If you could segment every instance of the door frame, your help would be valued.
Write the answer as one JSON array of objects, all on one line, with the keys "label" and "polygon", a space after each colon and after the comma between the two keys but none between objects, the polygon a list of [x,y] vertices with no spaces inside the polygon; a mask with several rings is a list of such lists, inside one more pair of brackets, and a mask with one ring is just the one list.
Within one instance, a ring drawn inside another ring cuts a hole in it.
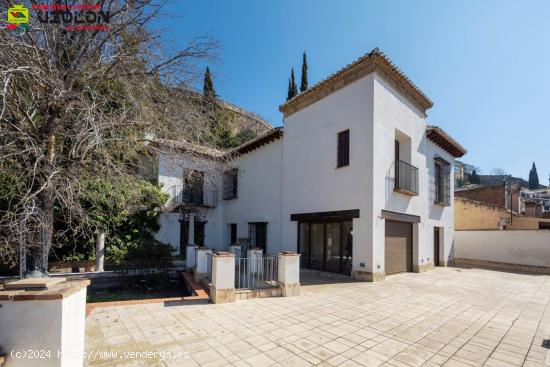
[{"label": "door frame", "polygon": [[[414,223],[409,221],[404,221],[385,219],[384,250],[384,268],[386,268],[387,261],[386,256],[386,243],[387,233],[386,228],[389,223],[401,223],[408,224],[410,228],[410,237],[411,241],[410,250],[410,258],[407,260],[406,269],[404,272],[413,272],[414,270],[415,241],[414,236]],[[388,275],[404,273],[402,272],[395,272],[394,273],[385,273]],[[407,247],[406,252],[406,258],[409,251]]]},{"label": "door frame", "polygon": [[[442,266],[440,265],[441,261],[440,259],[441,251],[441,232],[442,232],[440,227],[434,226],[434,266]],[[437,238],[437,243],[436,241]],[[437,247],[437,252],[436,250]]]},{"label": "door frame", "polygon": [[[307,236],[307,241],[309,245],[308,257],[306,260],[306,267],[311,269],[311,224],[323,224],[323,265],[321,271],[331,272],[340,274],[349,275],[344,273],[344,257],[346,249],[346,245],[344,240],[345,236],[343,223],[351,221],[353,229],[353,221],[351,217],[350,219],[344,219],[336,220],[332,219],[320,220],[314,220],[298,221],[297,238],[297,252],[301,253],[302,244],[301,237],[302,224],[308,224],[310,225]],[[340,259],[339,264],[338,271],[336,272],[328,270],[326,265],[327,261],[327,224],[331,224],[336,223],[340,225],[339,236],[339,241],[340,245],[339,254]],[[353,252],[351,257],[353,259]],[[352,236],[352,242],[353,240],[353,234]],[[352,249],[353,247],[353,241],[352,243]]]}]

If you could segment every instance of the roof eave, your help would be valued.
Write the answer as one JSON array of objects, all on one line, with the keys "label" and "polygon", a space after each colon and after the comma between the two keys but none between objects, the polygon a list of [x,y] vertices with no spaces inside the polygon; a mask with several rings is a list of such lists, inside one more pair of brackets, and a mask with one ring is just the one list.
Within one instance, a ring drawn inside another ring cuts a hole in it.
[{"label": "roof eave", "polygon": [[435,144],[446,151],[454,157],[457,158],[463,157],[467,152],[467,150],[448,134],[440,128],[436,126],[428,126],[427,131],[427,137]]},{"label": "roof eave", "polygon": [[283,104],[279,106],[279,111],[283,113],[285,117],[289,116],[359,79],[371,73],[377,71],[386,76],[390,81],[394,83],[398,90],[420,109],[423,114],[433,106],[433,102],[386,56],[376,48],[372,51],[324,79],[305,92],[299,94]]}]

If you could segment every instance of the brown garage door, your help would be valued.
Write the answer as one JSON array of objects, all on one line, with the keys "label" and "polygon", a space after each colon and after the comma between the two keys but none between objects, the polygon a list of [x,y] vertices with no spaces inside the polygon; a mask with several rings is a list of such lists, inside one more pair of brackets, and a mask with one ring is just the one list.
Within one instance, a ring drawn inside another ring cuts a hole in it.
[{"label": "brown garage door", "polygon": [[385,273],[390,274],[402,272],[408,272],[412,271],[412,224],[404,222],[390,221],[386,220],[385,229]]}]

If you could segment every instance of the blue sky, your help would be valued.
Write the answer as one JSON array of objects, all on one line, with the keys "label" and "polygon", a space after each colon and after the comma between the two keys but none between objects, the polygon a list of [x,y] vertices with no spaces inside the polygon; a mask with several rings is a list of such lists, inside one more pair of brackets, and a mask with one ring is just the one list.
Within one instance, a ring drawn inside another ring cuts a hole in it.
[{"label": "blue sky", "polygon": [[163,25],[176,40],[208,34],[221,42],[218,62],[211,66],[216,90],[220,97],[259,114],[276,127],[283,123],[277,106],[285,99],[290,68],[294,66],[299,81],[302,51],[307,50],[310,86],[377,46],[392,59],[434,102],[434,107],[428,111],[428,122],[442,127],[466,147],[469,152],[462,160],[480,167],[485,174],[497,166],[517,176],[527,177],[532,161],[536,162],[541,183],[547,184],[550,171],[550,126],[547,108],[550,104],[550,1],[426,0],[409,1],[377,0],[340,1],[310,0],[252,0],[216,1],[206,0],[180,1],[170,3],[169,11],[178,17],[164,19]]}]

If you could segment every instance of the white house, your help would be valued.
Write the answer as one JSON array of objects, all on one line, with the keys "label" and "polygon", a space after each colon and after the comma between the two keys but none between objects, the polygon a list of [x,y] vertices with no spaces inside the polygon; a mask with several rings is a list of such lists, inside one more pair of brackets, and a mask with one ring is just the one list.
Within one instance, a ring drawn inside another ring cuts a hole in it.
[{"label": "white house", "polygon": [[[300,252],[302,267],[349,274],[355,279],[372,281],[384,279],[385,275],[407,271],[423,272],[437,265],[446,266],[453,258],[453,181],[451,175],[455,158],[463,156],[467,151],[439,127],[426,125],[426,112],[433,103],[377,48],[279,107],[284,116],[284,127],[275,129],[227,153],[182,143],[173,143],[174,155],[160,157],[158,179],[171,196],[171,203],[160,217],[161,228],[157,235],[159,241],[172,244],[176,253],[187,243],[202,243],[214,249],[225,249],[231,243],[260,247],[269,255],[287,250]],[[197,160],[178,158],[178,150],[195,153]]]}]

